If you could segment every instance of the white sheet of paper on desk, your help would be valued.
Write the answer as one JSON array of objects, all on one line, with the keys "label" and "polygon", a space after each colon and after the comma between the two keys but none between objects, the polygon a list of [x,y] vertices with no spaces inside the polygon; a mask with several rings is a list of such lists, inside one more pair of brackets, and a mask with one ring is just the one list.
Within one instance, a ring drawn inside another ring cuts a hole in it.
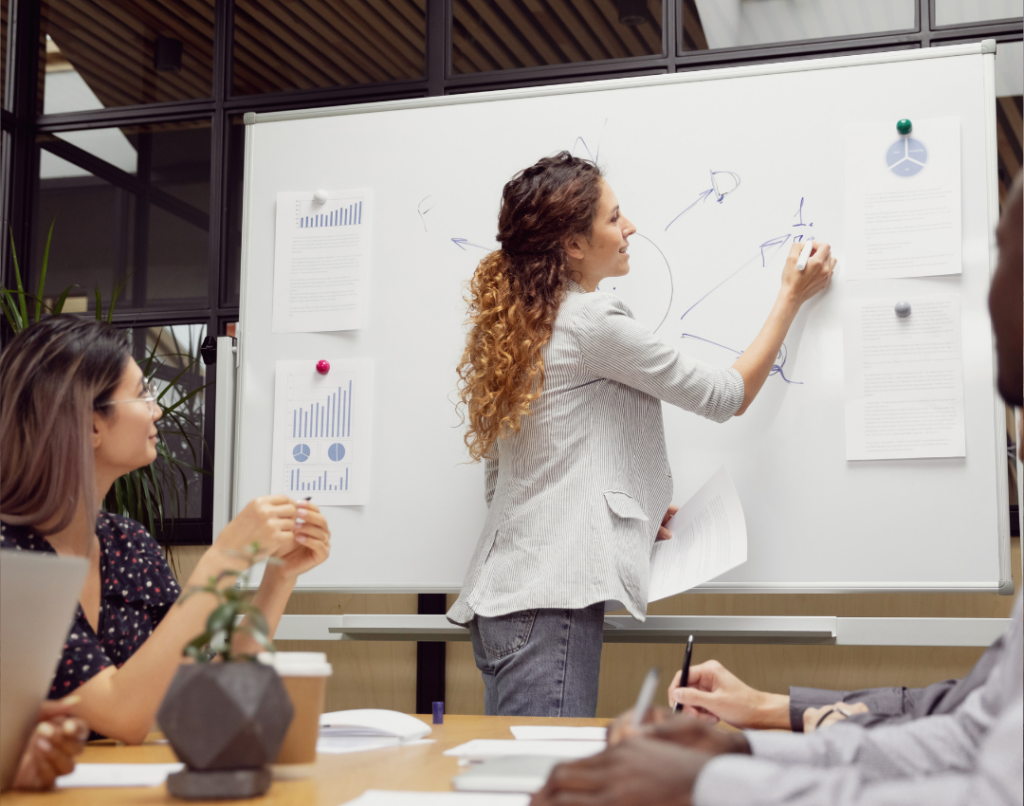
[{"label": "white sheet of paper on desk", "polygon": [[607,730],[603,727],[580,727],[545,725],[535,725],[531,726],[513,726],[509,729],[517,740],[536,741],[607,741]]},{"label": "white sheet of paper on desk", "polygon": [[373,361],[368,359],[341,360],[322,355],[331,365],[329,372],[323,376],[316,371],[317,359],[277,362],[270,492],[290,495],[294,500],[310,496],[317,506],[364,505],[368,497],[370,465],[370,434],[373,386]]},{"label": "white sheet of paper on desk", "polygon": [[847,460],[856,460],[955,457],[965,456],[964,400],[959,297],[943,295],[909,299],[912,313],[903,319],[895,315],[894,306],[897,300],[847,300],[843,311]]},{"label": "white sheet of paper on desk", "polygon": [[432,744],[435,740],[427,739],[404,741],[395,737],[367,736],[354,736],[350,735],[338,736],[324,735],[322,731],[316,746],[316,753],[335,754],[343,754],[361,752],[389,748],[402,748],[420,745]]},{"label": "white sheet of paper on desk", "polygon": [[741,502],[731,478],[723,465],[683,506],[666,526],[674,534],[670,540],[656,542],[652,552],[648,601],[654,601],[684,592],[713,579],[745,562],[747,558],[747,532]]},{"label": "white sheet of paper on desk", "polygon": [[894,120],[846,127],[845,174],[846,243],[841,265],[844,275],[853,279],[876,279],[961,274],[961,185],[960,118],[914,119],[912,132],[907,136],[898,135]]},{"label": "white sheet of paper on desk", "polygon": [[277,194],[277,202],[272,329],[274,333],[335,331],[357,329],[364,325],[367,281],[370,263],[370,236],[372,213],[372,192],[368,189],[329,192],[325,204],[314,202],[312,192],[283,192]]},{"label": "white sheet of paper on desk", "polygon": [[348,806],[527,806],[530,800],[530,795],[512,794],[441,792],[410,792],[369,790],[357,798],[347,802]]},{"label": "white sheet of paper on desk", "polygon": [[467,742],[444,752],[444,756],[452,756],[471,761],[510,756],[541,756],[574,759],[584,758],[601,752],[607,744],[602,741],[543,741],[478,739]]},{"label": "white sheet of paper on desk", "polygon": [[161,785],[170,774],[183,770],[184,764],[176,763],[140,763],[136,764],[96,763],[78,763],[72,772],[56,779],[56,788],[115,787],[149,787]]}]

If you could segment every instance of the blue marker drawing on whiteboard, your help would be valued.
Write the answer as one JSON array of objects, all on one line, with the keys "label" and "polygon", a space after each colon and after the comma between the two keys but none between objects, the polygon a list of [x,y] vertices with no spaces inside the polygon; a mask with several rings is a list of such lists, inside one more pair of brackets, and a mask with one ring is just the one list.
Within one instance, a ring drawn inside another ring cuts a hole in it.
[{"label": "blue marker drawing on whiteboard", "polygon": [[724,201],[725,197],[736,190],[741,184],[741,177],[733,171],[710,171],[712,187],[698,194],[698,198],[671,220],[665,227],[665,232],[681,217],[700,202],[706,201],[710,196],[714,195],[716,201],[720,204]]},{"label": "blue marker drawing on whiteboard", "polygon": [[425,215],[433,209],[433,205],[423,210],[423,204],[433,197],[429,195],[421,200],[418,205],[417,211],[422,223],[425,232],[428,230],[426,222]]},{"label": "blue marker drawing on whiteboard", "polygon": [[577,136],[570,151],[573,156],[577,156],[576,151],[577,145],[582,144],[583,148],[586,152],[589,159],[596,164],[599,160],[600,150],[604,132],[608,120],[606,117],[601,127],[601,131],[597,139],[597,143],[595,151],[591,152],[590,148],[583,136]]},{"label": "blue marker drawing on whiteboard", "polygon": [[467,251],[466,248],[468,246],[484,250],[489,252],[494,251],[491,247],[483,246],[468,241],[468,239],[462,238],[451,238],[450,240],[463,251]]}]

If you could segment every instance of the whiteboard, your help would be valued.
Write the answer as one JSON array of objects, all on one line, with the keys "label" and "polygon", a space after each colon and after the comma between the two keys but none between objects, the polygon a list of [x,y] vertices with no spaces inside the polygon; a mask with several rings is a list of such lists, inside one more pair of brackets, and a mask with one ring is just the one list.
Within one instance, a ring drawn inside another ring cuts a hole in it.
[{"label": "whiteboard", "polygon": [[[957,116],[962,122],[963,276],[862,282],[836,276],[829,291],[803,308],[786,341],[785,379],[772,375],[747,415],[720,425],[663,405],[677,503],[686,500],[723,464],[734,479],[747,518],[750,557],[744,565],[700,589],[715,592],[806,592],[1005,589],[1009,582],[1009,524],[1003,411],[994,387],[994,348],[986,305],[997,207],[992,43],[285,113],[247,115],[241,310],[233,507],[270,491],[275,361],[363,358],[374,360],[372,474],[367,505],[328,510],[333,549],[328,562],[299,579],[300,590],[458,591],[485,517],[482,466],[468,463],[455,393],[455,369],[464,345],[465,283],[494,241],[501,187],[515,172],[563,148],[598,160],[638,234],[631,239],[631,276],[608,283],[659,336],[706,361],[728,367],[736,356],[714,345],[680,337],[684,328],[740,350],[752,340],[774,303],[786,248],[764,256],[763,244],[793,231],[799,215],[842,256],[844,249],[843,129],[858,122]],[[845,458],[841,306],[845,298],[898,298],[953,292],[961,298],[967,451],[961,459],[849,462]],[[273,334],[271,328],[276,193],[366,187],[375,193],[368,315],[363,330],[331,333]],[[713,170],[738,175],[741,185],[721,203],[703,198]]]}]

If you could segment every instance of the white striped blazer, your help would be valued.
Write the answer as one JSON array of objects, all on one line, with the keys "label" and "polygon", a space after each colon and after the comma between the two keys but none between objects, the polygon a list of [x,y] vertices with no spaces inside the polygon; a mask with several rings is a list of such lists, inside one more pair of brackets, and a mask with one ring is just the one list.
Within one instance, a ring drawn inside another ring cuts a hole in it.
[{"label": "white striped blazer", "polygon": [[612,293],[587,292],[572,282],[556,317],[550,341],[542,350],[546,375],[542,392],[522,421],[521,430],[498,440],[485,462],[485,493],[489,511],[459,597],[447,615],[452,622],[466,625],[477,614],[490,617],[533,608],[583,608],[600,601],[619,600],[636,618],[646,617],[650,557],[657,530],[671,500],[672,484],[663,431],[661,399],[720,423],[732,417],[742,404],[745,384],[737,370],[715,368],[685,356],[634,320],[626,304]]}]

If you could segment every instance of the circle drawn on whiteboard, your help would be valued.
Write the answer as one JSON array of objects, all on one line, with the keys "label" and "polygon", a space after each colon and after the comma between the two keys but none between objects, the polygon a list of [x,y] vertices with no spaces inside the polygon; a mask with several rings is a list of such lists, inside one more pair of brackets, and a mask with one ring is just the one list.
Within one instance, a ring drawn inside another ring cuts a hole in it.
[{"label": "circle drawn on whiteboard", "polygon": [[890,146],[886,154],[886,163],[891,172],[898,176],[909,177],[916,175],[924,168],[928,158],[928,152],[923,143],[913,137],[902,137]]},{"label": "circle drawn on whiteboard", "polygon": [[334,443],[329,446],[328,451],[328,458],[333,462],[341,461],[344,457],[346,452],[344,446],[340,443]]},{"label": "circle drawn on whiteboard", "polygon": [[298,444],[293,447],[292,454],[294,459],[299,462],[304,462],[308,460],[310,456],[310,449],[308,445],[304,444]]}]

